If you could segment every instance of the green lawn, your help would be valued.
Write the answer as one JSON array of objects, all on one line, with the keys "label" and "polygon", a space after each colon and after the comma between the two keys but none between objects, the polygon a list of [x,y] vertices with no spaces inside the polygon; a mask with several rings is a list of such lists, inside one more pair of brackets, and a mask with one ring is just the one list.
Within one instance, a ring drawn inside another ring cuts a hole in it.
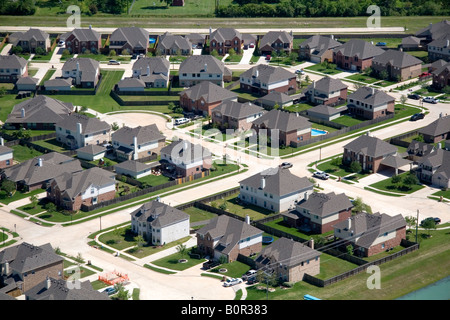
[{"label": "green lawn", "polygon": [[[173,254],[152,262],[155,265],[161,267],[179,271],[185,270],[189,268],[204,262],[207,261],[203,258],[198,259],[198,258],[191,257],[186,253],[185,255],[181,255],[181,254],[177,252],[177,253]],[[187,259],[187,263],[181,263],[180,264],[179,259]]]},{"label": "green lawn", "polygon": [[332,164],[333,160],[330,160],[325,162],[318,165],[317,167],[318,169],[327,173],[342,177],[353,173],[348,167],[342,164],[340,165],[336,165]]},{"label": "green lawn", "polygon": [[402,182],[398,183],[397,184],[392,182],[392,178],[389,178],[378,182],[371,185],[369,186],[380,190],[391,192],[400,193],[410,194],[421,189],[425,187],[425,186],[421,184],[411,185],[404,185],[403,180],[407,175],[411,174],[409,172],[405,172],[401,174],[399,174],[400,178],[401,176]]},{"label": "green lawn", "polygon": [[152,174],[148,175],[137,180],[143,183],[147,183],[150,186],[155,186],[166,183],[170,181],[170,178],[167,177],[163,175],[156,176]]},{"label": "green lawn", "polygon": [[8,116],[11,112],[14,106],[14,105],[18,104],[23,101],[30,99],[31,98],[28,98],[16,99],[16,95],[10,94],[6,94],[2,97],[0,97],[0,119],[3,123],[4,122],[6,121]]},{"label": "green lawn", "polygon": [[320,257],[320,273],[314,276],[320,279],[325,280],[341,274],[353,269],[357,267],[357,265],[347,261],[328,254],[323,252]]},{"label": "green lawn", "polygon": [[355,125],[365,121],[362,119],[358,119],[347,115],[343,115],[338,118],[332,120],[332,122],[333,122],[344,125],[348,127]]},{"label": "green lawn", "polygon": [[22,162],[38,156],[42,155],[42,153],[34,149],[32,149],[26,146],[18,145],[16,145],[11,147],[14,151],[13,152],[14,156],[14,160],[19,161],[17,162]]},{"label": "green lawn", "polygon": [[200,209],[196,207],[193,206],[183,210],[183,212],[187,213],[190,217],[190,221],[191,223],[195,222],[208,220],[213,218],[216,217],[216,214]]},{"label": "green lawn", "polygon": [[450,190],[446,190],[448,191],[439,191],[433,194],[434,195],[439,197],[441,196],[445,198],[450,199]]},{"label": "green lawn", "polygon": [[[234,262],[226,263],[222,264],[210,270],[210,272],[214,272],[224,276],[235,278],[241,278],[246,272],[250,270],[250,266],[241,262],[237,261],[232,261]],[[228,271],[224,272],[219,272],[220,269],[225,269]]]},{"label": "green lawn", "polygon": [[375,82],[379,81],[381,80],[370,76],[369,76],[362,74],[355,74],[344,78],[346,79],[355,80],[353,81],[363,82],[367,84],[371,84]]},{"label": "green lawn", "polygon": [[306,240],[310,240],[311,237],[301,232],[296,228],[286,226],[283,221],[283,218],[281,218],[265,223],[265,225],[266,225],[284,232],[288,233]]},{"label": "green lawn", "polygon": [[56,140],[56,138],[52,138],[54,139],[43,140],[39,140],[34,142],[34,144],[50,149],[57,152],[62,153],[69,150],[68,148],[67,150],[63,143]]},{"label": "green lawn", "polygon": [[44,85],[45,82],[51,78],[54,73],[55,73],[56,69],[49,69],[46,73],[42,79],[40,83],[40,85]]},{"label": "green lawn", "polygon": [[[304,69],[308,70],[320,72],[329,75],[333,75],[341,73],[343,71],[338,70],[335,68],[326,67],[325,64],[324,64],[319,63],[312,66],[307,67]],[[336,66],[334,65],[329,65],[332,66]]]},{"label": "green lawn", "polygon": [[298,112],[302,111],[307,110],[313,107],[313,105],[306,103],[298,103],[300,104],[295,104],[291,106],[285,107],[282,109],[284,110],[292,112]]},{"label": "green lawn", "polygon": [[[184,16],[182,17],[189,16],[196,17],[207,16],[211,16],[214,14],[215,6],[215,2],[210,0],[185,0],[185,6],[176,7],[171,6],[167,7],[164,2],[156,1],[151,2],[143,0],[136,0],[131,10],[131,14],[148,15],[160,17],[169,16],[169,17]],[[222,5],[230,5],[232,2],[232,0],[221,0],[220,3]]]},{"label": "green lawn", "polygon": [[115,229],[109,232],[103,234],[99,237],[99,241],[117,250],[122,250],[131,247],[135,246],[135,237],[136,235],[131,232],[131,227],[129,224],[128,226]]},{"label": "green lawn", "polygon": [[0,201],[2,204],[6,204],[6,205],[12,202],[26,198],[29,198],[30,196],[39,194],[45,192],[45,190],[43,189],[39,189],[24,193],[20,191],[16,191],[11,198],[8,196],[5,191],[1,190],[0,193]]},{"label": "green lawn", "polygon": [[[402,40],[402,38],[361,38],[361,40],[363,40],[367,42],[373,42],[373,45],[375,45],[379,42],[384,42],[386,43],[386,47],[391,48],[398,48],[398,45],[400,45]],[[349,38],[339,38],[338,41],[342,42],[346,42],[350,40]]]},{"label": "green lawn", "polygon": [[242,54],[238,55],[240,54],[236,54],[232,55],[229,55],[225,60],[225,62],[239,63],[242,59],[243,55]]}]

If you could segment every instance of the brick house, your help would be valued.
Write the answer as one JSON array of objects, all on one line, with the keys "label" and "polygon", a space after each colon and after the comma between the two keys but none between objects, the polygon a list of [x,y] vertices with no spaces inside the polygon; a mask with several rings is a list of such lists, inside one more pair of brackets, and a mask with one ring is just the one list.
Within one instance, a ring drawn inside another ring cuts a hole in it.
[{"label": "brick house", "polygon": [[376,118],[383,117],[389,114],[394,113],[395,109],[395,98],[385,93],[384,91],[378,90],[372,87],[361,87],[347,97],[347,105],[349,112],[357,116],[358,117],[371,120]]},{"label": "brick house", "polygon": [[434,40],[428,44],[428,53],[429,61],[432,62],[437,60],[442,59],[448,62],[450,62],[450,33],[443,38]]},{"label": "brick house", "polygon": [[349,164],[352,162],[359,162],[363,171],[372,171],[374,174],[384,167],[382,167],[381,162],[387,157],[396,155],[398,150],[395,146],[375,137],[370,136],[365,134],[360,136],[344,146],[343,161],[344,164]]},{"label": "brick house", "polygon": [[102,46],[101,36],[99,33],[91,28],[84,29],[80,28],[76,28],[71,31],[65,34],[61,35],[60,39],[65,41],[64,47],[72,54],[79,54],[84,53],[87,49],[92,53],[96,53],[100,52],[101,44]]},{"label": "brick house", "polygon": [[232,129],[242,131],[246,131],[251,129],[253,121],[264,114],[264,110],[263,108],[249,102],[247,103],[241,103],[233,101],[224,101],[219,105],[212,110],[212,122],[217,125],[222,129]]},{"label": "brick house", "polygon": [[450,86],[450,63],[448,63],[432,71],[432,86],[436,89],[442,89],[447,86]]},{"label": "brick house", "polygon": [[213,56],[207,55],[195,55],[189,57],[180,64],[179,71],[179,80],[180,86],[189,87],[205,81],[212,82],[222,87],[224,86],[224,82],[231,81],[232,79],[232,72],[224,63]]},{"label": "brick house", "polygon": [[132,77],[140,80],[144,83],[146,88],[167,88],[169,84],[170,70],[170,62],[166,59],[162,57],[143,57],[145,58],[140,58],[133,64],[132,71],[133,72]]},{"label": "brick house", "polygon": [[277,279],[282,282],[294,282],[302,281],[305,273],[313,276],[320,273],[320,258],[321,252],[314,250],[313,245],[314,241],[310,241],[311,247],[300,243],[291,239],[281,237],[271,244],[264,248],[262,250],[255,260],[256,269],[263,269],[268,268],[272,269],[277,276]]},{"label": "brick house", "polygon": [[113,31],[110,37],[110,41],[109,50],[115,50],[118,54],[122,54],[122,50],[127,50],[131,54],[147,54],[149,42],[149,32],[143,28],[135,27],[122,27]]},{"label": "brick house", "polygon": [[237,93],[228,90],[212,82],[206,81],[197,84],[187,89],[180,93],[180,106],[186,110],[205,115],[212,115],[212,110],[223,102],[230,101],[237,101]]},{"label": "brick house", "polygon": [[197,241],[197,248],[202,254],[206,255],[215,260],[219,260],[221,256],[225,257],[228,263],[237,260],[238,254],[246,256],[260,252],[262,248],[262,237],[263,231],[252,226],[246,221],[242,221],[225,215],[221,215],[210,220],[208,224],[200,229],[196,231]]},{"label": "brick house", "polygon": [[328,77],[324,77],[317,81],[313,81],[313,83],[307,87],[305,91],[305,95],[307,100],[317,105],[335,105],[339,104],[344,103],[347,98],[347,90],[348,86],[344,84],[341,80]]},{"label": "brick house", "polygon": [[99,80],[100,76],[100,62],[90,58],[71,58],[65,62],[62,68],[62,77],[66,79],[72,79],[72,83],[77,86],[84,88],[94,88],[97,84]]},{"label": "brick house", "polygon": [[428,125],[418,130],[419,134],[423,135],[424,142],[429,143],[436,143],[450,139],[450,115],[448,116],[443,116],[434,121]]},{"label": "brick house", "polygon": [[219,28],[213,32],[210,32],[209,41],[210,39],[209,50],[209,54],[215,49],[219,55],[224,55],[228,53],[230,49],[233,49],[237,54],[241,53],[244,41],[243,36],[240,32],[235,29],[231,28]]},{"label": "brick house", "polygon": [[0,83],[16,83],[19,78],[28,76],[28,62],[23,58],[19,56],[13,55],[0,55]]},{"label": "brick house", "polygon": [[285,31],[269,31],[262,37],[259,43],[259,50],[262,55],[270,54],[274,51],[279,52],[285,52],[289,54],[292,50],[293,46],[293,37],[292,32],[289,33]]},{"label": "brick house", "polygon": [[114,199],[116,194],[115,181],[115,173],[96,167],[95,167],[75,173],[64,173],[54,178],[50,183],[47,193],[47,198],[58,206],[71,211],[76,211],[80,210],[82,205],[91,206],[105,201]]},{"label": "brick house", "polygon": [[284,222],[290,226],[295,228],[299,228],[303,230],[317,234],[322,234],[333,230],[333,225],[351,217],[353,205],[345,194],[335,194],[333,191],[327,194],[323,193],[313,193],[303,200],[297,203],[295,210],[282,214]]},{"label": "brick house", "polygon": [[384,71],[386,72],[390,79],[398,79],[402,81],[417,77],[422,73],[422,61],[415,57],[404,52],[395,50],[388,50],[383,53],[374,57],[372,63],[372,69],[379,75]]},{"label": "brick house", "polygon": [[3,169],[9,167],[13,165],[13,149],[8,147],[4,146],[3,142],[3,138],[0,137],[1,142],[0,149],[0,169]]},{"label": "brick house", "polygon": [[157,44],[156,50],[162,55],[176,55],[180,54],[186,56],[191,55],[192,51],[192,45],[190,41],[184,37],[180,35],[174,35],[168,32],[166,32],[159,37],[158,46]]},{"label": "brick house", "polygon": [[335,238],[345,240],[344,248],[348,245],[353,245],[355,255],[363,257],[369,257],[400,245],[402,240],[406,238],[406,224],[405,220],[401,214],[390,216],[386,214],[380,214],[379,212],[372,214],[365,213],[363,212],[347,219],[334,225],[334,234]]},{"label": "brick house", "polygon": [[434,185],[440,188],[450,188],[450,151],[445,150],[441,149],[433,149],[433,151],[428,154],[418,161],[418,170],[416,170],[416,174],[419,179],[425,183]]},{"label": "brick house", "polygon": [[279,145],[289,146],[293,143],[304,141],[311,139],[311,124],[308,119],[295,113],[273,109],[263,115],[257,119],[253,121],[253,125],[252,128],[259,134],[263,134],[265,129],[268,137],[269,136],[274,140],[277,134]]},{"label": "brick house", "polygon": [[340,68],[348,70],[361,71],[369,67],[372,67],[372,61],[375,56],[382,54],[384,50],[377,47],[370,43],[363,40],[353,39],[338,47],[333,50],[333,62]]},{"label": "brick house", "polygon": [[274,91],[280,92],[288,94],[297,90],[297,83],[295,74],[281,67],[276,67],[260,64],[249,69],[240,75],[240,89],[244,91],[262,96],[266,95],[271,92]]},{"label": "brick house", "polygon": [[299,58],[318,63],[321,63],[326,61],[331,62],[333,61],[333,49],[338,47],[343,44],[335,40],[333,36],[329,37],[320,35],[314,35],[303,42],[299,45]]},{"label": "brick house", "polygon": [[51,47],[50,38],[49,34],[39,29],[31,28],[25,32],[16,32],[9,35],[8,39],[10,43],[14,46],[20,46],[23,52],[35,53],[37,48],[41,48],[44,52],[48,52]]},{"label": "brick house", "polygon": [[31,289],[49,277],[57,279],[63,279],[64,259],[55,253],[50,243],[39,246],[37,246],[24,242],[23,243],[7,248],[0,252],[0,292],[5,293],[11,296],[16,297]]}]

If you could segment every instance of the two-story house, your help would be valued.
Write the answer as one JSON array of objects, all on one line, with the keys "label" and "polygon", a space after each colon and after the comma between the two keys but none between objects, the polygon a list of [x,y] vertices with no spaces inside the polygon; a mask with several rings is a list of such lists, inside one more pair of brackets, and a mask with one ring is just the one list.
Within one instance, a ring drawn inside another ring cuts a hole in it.
[{"label": "two-story house", "polygon": [[411,55],[401,51],[393,50],[388,50],[383,53],[374,57],[372,63],[372,68],[379,76],[384,70],[390,79],[404,81],[413,78],[418,77],[422,72],[422,61],[419,59]]},{"label": "two-story house", "polygon": [[143,28],[135,27],[122,27],[113,31],[110,37],[110,41],[109,50],[115,50],[117,54],[122,54],[125,49],[130,54],[146,54],[148,50],[149,40],[149,32]]},{"label": "two-story house", "polygon": [[92,53],[99,53],[102,43],[101,39],[101,35],[96,31],[91,28],[76,28],[71,31],[61,35],[60,39],[65,41],[65,48],[72,54],[77,54],[84,53],[87,49]]},{"label": "two-story house", "polygon": [[419,134],[423,136],[424,142],[429,143],[436,143],[450,139],[450,115],[440,117],[428,125],[418,130]]},{"label": "two-story house", "polygon": [[427,47],[429,61],[432,62],[437,60],[442,59],[448,62],[450,62],[450,34],[449,34],[443,38],[439,39],[437,39],[429,43]]},{"label": "two-story house", "polygon": [[347,96],[347,105],[349,112],[359,117],[370,120],[386,116],[386,115],[394,113],[395,107],[395,97],[389,95],[383,91],[376,89],[372,87],[362,87]]},{"label": "two-story house", "polygon": [[189,87],[204,81],[212,82],[222,87],[224,86],[224,82],[231,81],[232,74],[230,69],[226,67],[224,63],[213,56],[207,55],[195,55],[189,57],[180,64],[179,71],[179,80],[180,86]]},{"label": "two-story house", "polygon": [[192,45],[190,41],[184,37],[180,35],[174,35],[166,31],[163,35],[159,36],[158,44],[156,50],[162,55],[185,55],[183,56],[191,55],[192,51]]},{"label": "two-story house", "polygon": [[0,55],[0,83],[16,83],[19,78],[28,76],[28,62],[24,58],[14,55]]},{"label": "two-story house", "polygon": [[271,92],[274,91],[285,93],[295,92],[297,89],[297,83],[295,74],[281,67],[276,67],[260,64],[249,69],[240,75],[240,90],[262,96],[266,95]]},{"label": "two-story house", "polygon": [[73,113],[55,124],[56,138],[59,141],[67,145],[71,149],[77,149],[92,144],[98,145],[106,143],[110,141],[111,126],[106,122],[77,113]]},{"label": "two-story house", "polygon": [[238,54],[240,54],[242,50],[244,39],[243,41],[243,36],[240,32],[233,28],[217,28],[214,32],[210,32],[209,41],[210,39],[209,46],[209,50],[210,54],[215,49],[219,55],[224,55],[228,53],[231,48]]},{"label": "two-story house", "polygon": [[5,146],[4,143],[4,141],[2,137],[0,137],[0,169],[3,169],[11,166],[14,164],[13,161],[14,156],[13,155],[13,149]]},{"label": "two-story house", "polygon": [[100,62],[90,58],[71,58],[65,62],[62,68],[62,77],[67,79],[71,78],[74,85],[79,86],[83,88],[93,88],[97,85],[100,75]]},{"label": "two-story house", "polygon": [[146,88],[167,88],[169,83],[170,70],[170,62],[166,59],[162,57],[143,57],[145,58],[140,58],[133,64],[132,71],[132,77],[140,80],[144,83]]},{"label": "two-story house", "polygon": [[247,103],[241,103],[233,101],[225,101],[213,109],[212,110],[212,117],[211,117],[213,124],[217,124],[220,128],[225,129],[232,129],[242,131],[250,130],[252,126],[252,122],[264,114],[264,110],[263,108],[249,102]]},{"label": "two-story house", "polygon": [[8,38],[9,42],[14,46],[20,46],[24,52],[36,53],[36,48],[41,48],[44,53],[48,52],[51,47],[50,38],[49,34],[39,29],[35,28],[31,28],[24,32],[16,32],[11,34]]},{"label": "two-story house", "polygon": [[326,61],[331,62],[333,61],[333,50],[343,44],[335,40],[333,36],[314,35],[302,42],[299,46],[299,58],[302,59],[318,63],[321,63]]},{"label": "two-story house", "polygon": [[348,70],[361,71],[369,67],[372,67],[372,61],[375,56],[382,54],[384,50],[370,43],[363,40],[356,39],[352,39],[344,44],[334,49],[333,50],[333,62],[340,68]]},{"label": "two-story house", "polygon": [[308,101],[317,105],[336,105],[344,103],[347,98],[347,90],[348,86],[344,84],[341,80],[328,77],[324,77],[317,81],[313,81],[311,85],[308,86],[305,92],[305,96]]},{"label": "two-story house", "polygon": [[433,151],[428,154],[418,161],[419,167],[416,173],[418,178],[422,181],[426,183],[434,185],[440,188],[450,188],[450,151],[438,148],[439,149],[433,149]]},{"label": "two-story house", "polygon": [[442,66],[437,68],[433,71],[432,72],[432,86],[436,89],[440,90],[447,86],[450,86],[450,62]]},{"label": "two-story house", "polygon": [[267,54],[271,55],[273,51],[276,51],[277,53],[284,52],[289,54],[292,50],[293,46],[293,36],[292,31],[289,33],[285,31],[269,31],[262,37],[259,43],[259,50],[262,55],[266,55]]}]

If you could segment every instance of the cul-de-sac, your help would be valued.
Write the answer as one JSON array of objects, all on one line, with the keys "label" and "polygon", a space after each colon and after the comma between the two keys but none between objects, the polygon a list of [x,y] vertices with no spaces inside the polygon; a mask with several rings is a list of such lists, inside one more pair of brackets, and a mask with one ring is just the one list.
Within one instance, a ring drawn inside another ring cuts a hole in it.
[{"label": "cul-de-sac", "polygon": [[232,302],[236,300],[450,300],[450,9],[441,1],[277,0],[154,0],[107,1],[8,0],[0,2],[0,300],[211,300]]}]

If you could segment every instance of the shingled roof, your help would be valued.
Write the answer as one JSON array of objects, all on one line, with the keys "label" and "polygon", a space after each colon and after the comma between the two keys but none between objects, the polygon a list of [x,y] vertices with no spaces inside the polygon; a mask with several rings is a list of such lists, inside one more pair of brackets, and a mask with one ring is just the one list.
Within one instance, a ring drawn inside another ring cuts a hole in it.
[{"label": "shingled roof", "polygon": [[298,115],[298,114],[285,111],[277,110],[273,109],[268,112],[254,121],[253,124],[258,127],[264,127],[268,129],[279,130],[282,132],[289,132],[295,130],[300,130],[304,129],[311,128],[311,124],[307,118]]},{"label": "shingled roof", "polygon": [[293,37],[289,32],[283,31],[269,31],[264,35],[260,41],[259,47],[261,48],[267,45],[270,46],[276,41],[279,40],[283,43],[290,43],[293,41]]},{"label": "shingled roof", "polygon": [[73,113],[66,117],[60,121],[55,124],[58,127],[75,132],[77,131],[77,123],[81,124],[82,131],[80,132],[83,134],[89,134],[102,131],[107,131],[111,130],[111,125],[104,121],[81,114],[77,113]]},{"label": "shingled roof", "polygon": [[45,41],[49,38],[49,34],[44,31],[41,30],[36,28],[30,28],[30,29],[24,32],[18,32],[12,33],[9,37],[9,39],[15,39],[12,43],[13,45],[17,45],[18,41],[30,41],[34,39],[36,41]]},{"label": "shingled roof", "polygon": [[383,91],[372,88],[366,87],[361,87],[347,97],[347,102],[351,99],[375,106],[395,101],[394,97],[389,95]]},{"label": "shingled roof", "polygon": [[223,102],[216,107],[212,109],[212,112],[218,112],[225,116],[227,116],[236,119],[243,119],[248,117],[259,113],[264,112],[264,109],[250,102],[245,103],[241,103],[233,101],[228,101]]},{"label": "shingled roof", "polygon": [[231,74],[230,69],[226,67],[224,63],[213,56],[209,55],[195,55],[189,57],[183,61],[180,65],[179,70],[179,74],[188,73],[203,73],[201,72],[216,74],[221,74],[226,75]]},{"label": "shingled roof", "polygon": [[132,128],[126,126],[119,129],[112,134],[112,141],[116,141],[121,142],[127,145],[132,145],[134,142],[134,137],[137,137],[137,144],[143,144],[154,141],[158,141],[166,138],[160,133],[158,128],[155,124],[151,124],[146,126],[140,126]]},{"label": "shingled roof", "polygon": [[180,50],[192,50],[192,44],[184,37],[180,35],[174,35],[168,32],[165,32],[164,34],[159,37],[158,45],[157,46],[157,50],[162,50],[160,49],[167,50],[171,49]]},{"label": "shingled roof", "polygon": [[73,36],[80,41],[84,41],[82,42],[88,41],[92,42],[93,41],[99,41],[101,37],[99,33],[91,28],[76,28],[71,31],[61,35],[60,40],[66,40],[71,34],[75,35]]},{"label": "shingled roof", "polygon": [[321,56],[327,51],[338,47],[342,45],[342,43],[337,41],[332,38],[327,36],[317,35],[313,35],[313,36],[309,38],[302,42],[299,46],[299,48],[306,48],[313,49],[312,54],[317,56]]},{"label": "shingled roof", "polygon": [[360,136],[344,146],[345,149],[352,151],[356,153],[361,153],[368,156],[376,158],[383,156],[385,156],[396,153],[398,150],[396,146],[389,144],[389,143],[375,137],[372,137],[368,135],[362,135]]},{"label": "shingled roof", "polygon": [[431,136],[435,137],[440,135],[445,134],[450,132],[450,116],[443,116],[434,121],[425,127],[420,129],[419,128],[419,133],[422,134]]},{"label": "shingled roof", "polygon": [[373,58],[373,63],[378,63],[382,65],[386,65],[389,64],[395,67],[404,68],[416,65],[421,65],[423,61],[411,55],[401,51],[395,50],[388,50],[383,53]]},{"label": "shingled roof", "polygon": [[348,88],[348,86],[341,81],[342,80],[332,78],[327,76],[320,78],[320,80],[316,81],[315,80],[313,84],[311,84],[307,87],[307,91],[313,88],[323,92],[331,93],[332,92],[340,91],[340,90]]},{"label": "shingled roof", "polygon": [[19,56],[17,56],[13,54],[14,55],[0,55],[0,68],[3,69],[20,69],[24,68],[27,64],[29,62],[23,58]]},{"label": "shingled roof", "polygon": [[162,57],[143,57],[145,58],[140,58],[134,63],[132,68],[133,72],[140,70],[140,75],[163,74],[169,74],[170,63],[168,60]]},{"label": "shingled roof", "polygon": [[187,164],[202,160],[206,158],[211,156],[210,150],[204,147],[200,144],[194,144],[186,140],[181,140],[177,141],[174,141],[170,144],[166,146],[161,149],[161,154],[165,154],[170,155],[174,164],[178,164],[182,163]]},{"label": "shingled roof", "polygon": [[224,42],[228,40],[232,40],[235,37],[239,37],[237,38],[242,39],[242,34],[237,30],[233,28],[219,28],[212,32],[210,36],[210,41],[215,40],[219,42]]},{"label": "shingled roof", "polygon": [[353,207],[353,205],[350,201],[348,197],[343,193],[339,194],[335,194],[333,191],[327,194],[323,193],[313,193],[304,201],[298,204],[298,208],[307,209],[311,214],[316,215],[323,217],[339,212],[343,210],[347,210]]},{"label": "shingled roof", "polygon": [[210,103],[222,101],[226,100],[237,99],[238,94],[229,90],[225,89],[218,85],[209,81],[203,81],[181,92],[180,96],[186,95],[190,99],[196,101],[202,98],[206,103]]},{"label": "shingled roof", "polygon": [[245,79],[251,78],[255,78],[259,79],[262,83],[269,84],[277,82],[284,80],[288,80],[296,77],[295,74],[281,67],[275,67],[268,65],[260,64],[249,69],[240,75],[240,79],[247,78]]},{"label": "shingled roof", "polygon": [[377,47],[366,41],[357,39],[352,39],[347,42],[339,47],[335,48],[332,52],[336,53],[340,52],[343,56],[353,57],[357,56],[358,58],[363,60],[365,59],[372,58],[385,52],[383,49]]},{"label": "shingled roof", "polygon": [[[149,41],[149,32],[142,28],[136,27],[122,27],[113,31],[110,37],[110,43],[119,42],[124,42],[129,44],[131,48],[147,49]],[[110,48],[121,48],[121,46],[110,44]]]},{"label": "shingled roof", "polygon": [[153,227],[158,228],[162,228],[182,221],[189,220],[190,216],[186,213],[178,209],[172,207],[163,203],[156,201],[151,201],[146,203],[136,210],[131,213],[130,215],[140,222],[145,222],[149,223]]},{"label": "shingled roof", "polygon": [[426,37],[433,40],[439,39],[444,37],[450,34],[450,21],[448,20],[444,20],[437,23],[431,23],[426,27],[418,31],[415,35],[418,37]]}]

